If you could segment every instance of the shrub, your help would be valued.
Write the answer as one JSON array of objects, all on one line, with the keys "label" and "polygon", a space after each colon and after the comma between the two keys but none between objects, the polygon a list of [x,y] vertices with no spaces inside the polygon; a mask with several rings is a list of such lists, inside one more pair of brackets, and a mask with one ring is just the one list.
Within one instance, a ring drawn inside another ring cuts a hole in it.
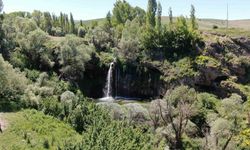
[{"label": "shrub", "polygon": [[87,32],[85,28],[83,27],[79,27],[78,30],[78,36],[83,38],[83,36],[84,38]]},{"label": "shrub", "polygon": [[3,110],[7,111],[8,110],[14,110],[20,108],[22,105],[20,100],[22,95],[24,94],[24,91],[27,87],[27,85],[29,82],[25,75],[18,70],[13,68],[12,65],[11,65],[2,58],[2,55],[0,55],[0,108],[1,112]]},{"label": "shrub", "polygon": [[217,25],[213,25],[212,29],[213,28],[214,29],[218,29],[219,27]]},{"label": "shrub", "polygon": [[89,127],[89,128],[86,133],[83,134],[83,148],[87,150],[94,150],[105,149],[114,150],[116,149],[125,150],[129,149],[148,150],[152,149],[153,147],[151,136],[147,130],[147,129],[136,128],[125,122],[115,121],[109,122],[111,123],[106,123],[99,121],[100,122],[92,125],[94,126]]},{"label": "shrub", "polygon": [[221,65],[219,61],[218,61],[214,58],[207,56],[199,55],[201,56],[196,57],[196,60],[195,60],[198,65],[209,67],[220,67],[220,65]]}]

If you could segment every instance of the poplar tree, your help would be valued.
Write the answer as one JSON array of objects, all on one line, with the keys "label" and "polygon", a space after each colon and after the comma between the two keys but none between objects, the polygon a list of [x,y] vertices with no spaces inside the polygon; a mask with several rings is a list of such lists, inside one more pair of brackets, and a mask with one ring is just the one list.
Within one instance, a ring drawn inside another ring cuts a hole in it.
[{"label": "poplar tree", "polygon": [[52,26],[52,21],[51,14],[48,12],[44,12],[44,20],[43,27],[44,31],[48,33],[49,34],[51,34]]},{"label": "poplar tree", "polygon": [[72,13],[70,13],[70,33],[74,34],[75,32],[75,24]]},{"label": "poplar tree", "polygon": [[160,31],[162,24],[161,23],[162,11],[162,7],[160,2],[158,2],[157,11],[157,20],[156,25],[157,31]]},{"label": "poplar tree", "polygon": [[157,8],[157,4],[156,0],[148,0],[147,16],[147,25],[150,27],[155,27],[156,24],[155,19]]},{"label": "poplar tree", "polygon": [[109,26],[111,26],[111,15],[110,11],[109,11],[106,16],[106,21]]},{"label": "poplar tree", "polygon": [[191,22],[191,27],[193,30],[197,30],[198,29],[198,25],[196,21],[195,12],[195,8],[192,4],[191,6],[191,10],[190,14],[191,12],[190,16]]},{"label": "poplar tree", "polygon": [[2,53],[5,58],[7,54],[8,55],[7,53],[9,53],[4,50],[5,49],[4,46],[4,39],[3,41],[4,37],[4,31],[2,30],[3,16],[2,11],[3,7],[3,3],[2,0],[0,0],[0,53]]},{"label": "poplar tree", "polygon": [[173,23],[173,19],[172,8],[170,6],[169,11],[169,24],[172,25]]},{"label": "poplar tree", "polygon": [[62,12],[60,12],[60,26],[63,32],[65,31],[65,20],[64,16]]},{"label": "poplar tree", "polygon": [[80,21],[80,25],[82,28],[83,25],[83,21],[81,19]]},{"label": "poplar tree", "polygon": [[69,33],[70,31],[70,25],[69,21],[68,16],[67,14],[64,14],[65,22],[65,33]]}]

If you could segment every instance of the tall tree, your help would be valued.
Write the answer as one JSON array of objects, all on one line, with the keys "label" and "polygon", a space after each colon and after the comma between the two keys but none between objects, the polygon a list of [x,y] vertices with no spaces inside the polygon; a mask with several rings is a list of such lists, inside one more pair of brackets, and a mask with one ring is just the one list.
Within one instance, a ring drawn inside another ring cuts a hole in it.
[{"label": "tall tree", "polygon": [[43,30],[48,33],[51,34],[52,26],[52,20],[51,16],[49,12],[44,12],[44,19],[43,26]]},{"label": "tall tree", "polygon": [[60,28],[61,26],[63,33],[65,30],[65,18],[63,13],[61,11],[60,13]]},{"label": "tall tree", "polygon": [[135,17],[134,9],[133,8],[129,3],[124,0],[123,1],[119,0],[117,0],[112,11],[113,13],[112,20],[114,25],[123,24],[125,24],[127,20],[131,20],[130,21],[134,19]]},{"label": "tall tree", "polygon": [[69,33],[70,31],[70,25],[69,21],[68,16],[67,14],[64,14],[65,22],[65,33]]},{"label": "tall tree", "polygon": [[147,25],[150,27],[155,27],[156,24],[155,19],[157,8],[157,4],[156,0],[148,0],[147,16]]},{"label": "tall tree", "polygon": [[146,20],[146,14],[145,10],[137,6],[137,7],[134,8],[135,15],[139,21],[139,23],[142,24],[140,25],[145,24]]},{"label": "tall tree", "polygon": [[111,26],[111,15],[110,11],[109,11],[106,16],[106,23]]},{"label": "tall tree", "polygon": [[83,21],[81,19],[80,21],[80,25],[82,28],[83,25]]},{"label": "tall tree", "polygon": [[[197,94],[195,90],[183,85],[178,87],[177,87],[168,91],[167,92],[165,98],[164,96],[164,101],[160,101],[153,103],[153,112],[157,115],[161,116],[161,118],[165,127],[168,128],[167,130],[172,132],[166,133],[165,138],[169,141],[171,149],[181,150],[184,149],[183,144],[183,138],[182,137],[186,129],[188,123],[191,117],[195,115],[196,111],[194,105],[196,101],[196,94]],[[157,124],[158,118],[153,118],[153,119],[157,126]]]},{"label": "tall tree", "polygon": [[162,7],[160,2],[158,2],[157,9],[157,20],[156,25],[157,31],[160,31],[161,29],[162,24],[161,23],[162,11]]},{"label": "tall tree", "polygon": [[191,22],[191,26],[193,30],[197,30],[198,29],[198,25],[196,21],[195,12],[195,8],[192,4],[191,6],[191,10],[190,14],[191,12],[190,16]]},{"label": "tall tree", "polygon": [[169,24],[172,25],[173,23],[173,19],[172,8],[170,6],[169,11]]},{"label": "tall tree", "polygon": [[3,57],[7,57],[8,53],[8,52],[3,49],[5,49],[4,46],[4,39],[3,41],[4,37],[4,31],[2,29],[3,16],[2,12],[1,14],[3,8],[3,4],[2,0],[0,0],[0,53],[4,54],[3,55]]},{"label": "tall tree", "polygon": [[70,13],[70,33],[74,34],[75,32],[75,24],[72,13]]},{"label": "tall tree", "polygon": [[34,10],[32,14],[32,17],[33,19],[36,23],[39,28],[41,25],[42,16],[42,12],[37,10]]},{"label": "tall tree", "polygon": [[0,11],[1,13],[3,8],[3,4],[2,0],[0,0]]}]

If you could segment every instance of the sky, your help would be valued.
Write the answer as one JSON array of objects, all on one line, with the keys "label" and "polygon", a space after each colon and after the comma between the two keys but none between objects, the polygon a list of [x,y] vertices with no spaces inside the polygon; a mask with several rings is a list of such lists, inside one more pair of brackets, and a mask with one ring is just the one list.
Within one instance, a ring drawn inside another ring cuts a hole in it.
[{"label": "sky", "polygon": [[[114,4],[117,0],[2,0],[4,4],[4,8],[3,11],[7,13],[15,11],[26,11],[31,12],[34,10],[48,11],[55,14],[59,15],[60,12],[68,13],[72,12],[74,19],[79,20],[88,20],[100,18],[104,18],[108,11],[112,10]],[[190,5],[193,4],[196,10],[196,17],[201,18],[226,19],[227,13],[227,2],[229,6],[229,20],[250,19],[250,0],[158,0],[161,2],[163,10],[163,16],[167,16],[169,7],[172,7],[174,17],[175,16],[181,16],[179,15],[189,16],[190,10]],[[133,6],[138,6],[144,9],[148,8],[147,7],[147,0],[126,0]]]}]

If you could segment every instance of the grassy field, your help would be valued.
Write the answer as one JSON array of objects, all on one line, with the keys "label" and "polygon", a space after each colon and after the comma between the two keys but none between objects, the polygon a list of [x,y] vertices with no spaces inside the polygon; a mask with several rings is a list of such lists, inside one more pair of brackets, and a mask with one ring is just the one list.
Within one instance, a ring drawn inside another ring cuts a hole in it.
[{"label": "grassy field", "polygon": [[32,110],[26,110],[21,112],[13,113],[5,113],[1,115],[2,119],[8,122],[8,126],[4,132],[0,134],[0,150],[21,150],[32,149],[36,150],[47,149],[57,149],[60,147],[62,150],[67,142],[67,141],[71,141],[76,142],[80,141],[80,135],[75,132],[70,126],[60,121],[49,116],[45,116],[43,113]]}]

